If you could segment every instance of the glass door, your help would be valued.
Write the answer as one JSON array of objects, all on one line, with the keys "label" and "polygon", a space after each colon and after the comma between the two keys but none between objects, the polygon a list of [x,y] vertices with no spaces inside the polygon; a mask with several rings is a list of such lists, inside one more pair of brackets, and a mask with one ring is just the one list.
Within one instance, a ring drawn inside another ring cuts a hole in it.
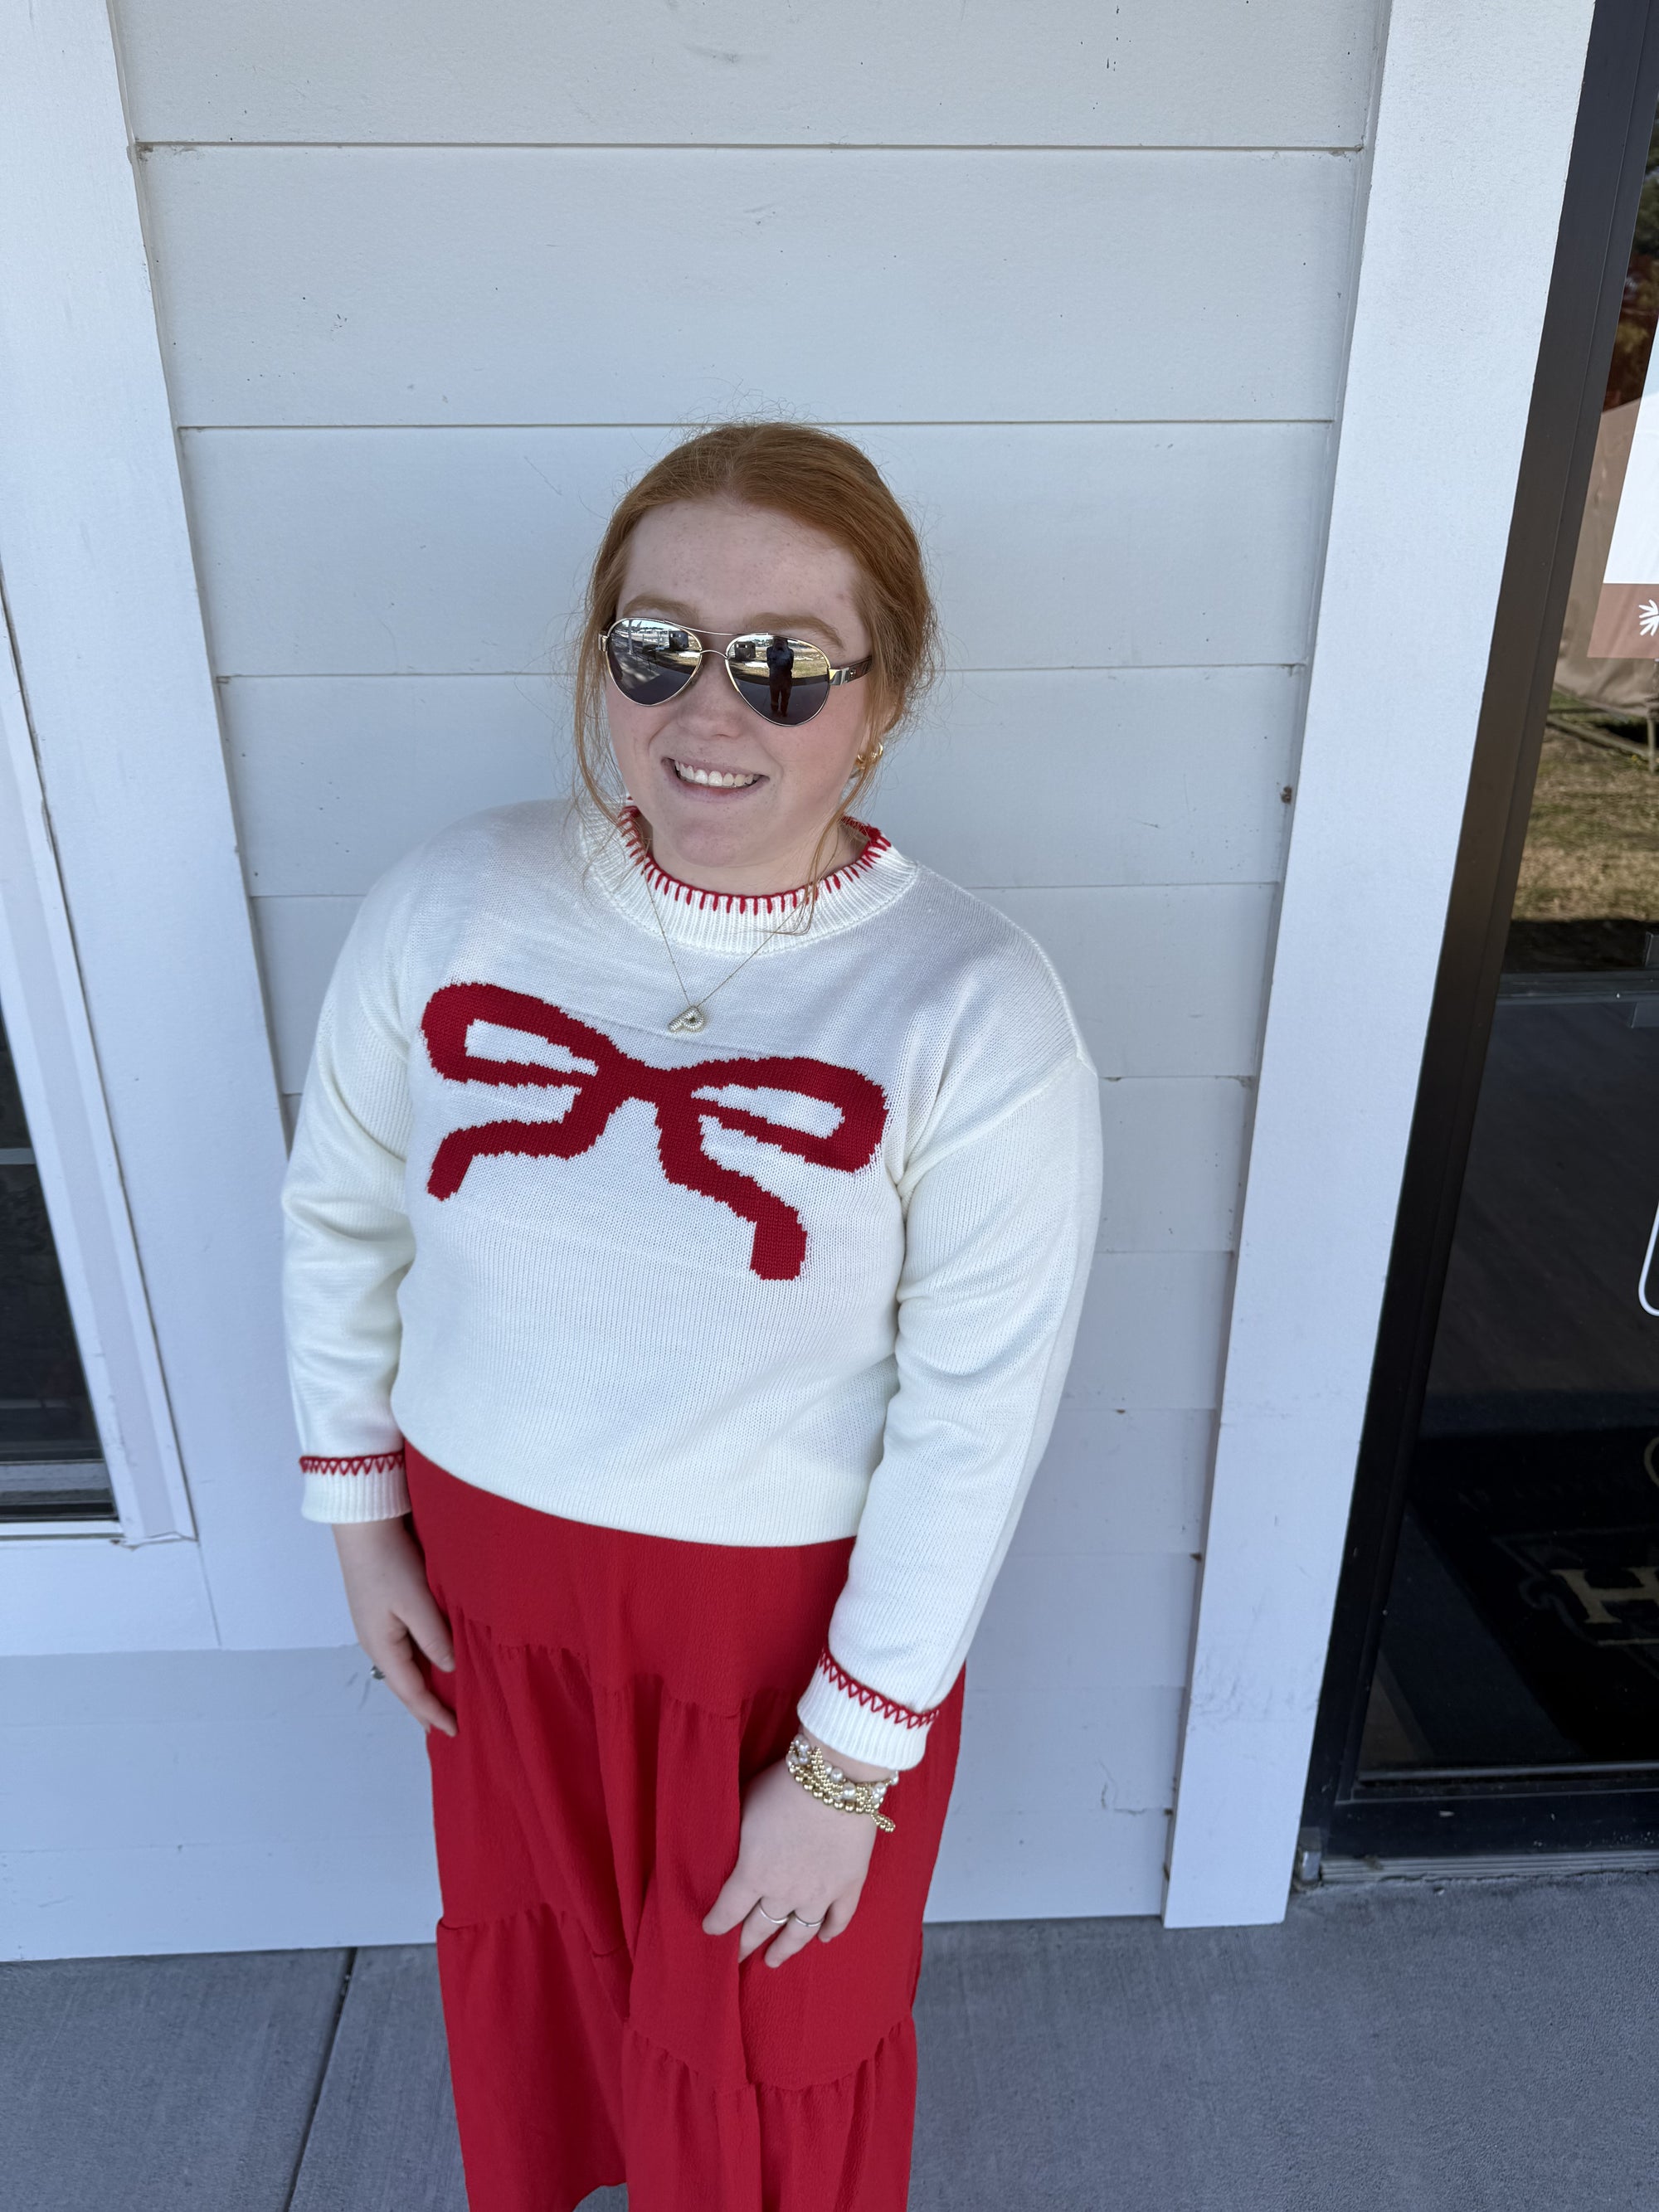
[{"label": "glass door", "polygon": [[[1613,117],[1590,73],[1575,167],[1583,198],[1586,133],[1598,134],[1605,272],[1598,295],[1558,276],[1539,377],[1498,635],[1413,1147],[1310,1801],[1310,1843],[1334,1856],[1512,1856],[1547,1848],[1610,1853],[1659,1845],[1659,128],[1651,85],[1632,110],[1630,69],[1607,79],[1629,144],[1622,167],[1606,159]],[[1528,556],[1540,580],[1530,688],[1517,689],[1500,648],[1515,645]],[[1571,181],[1560,255],[1589,252],[1595,224],[1575,223]],[[1565,419],[1563,367],[1577,353],[1577,427]],[[1549,544],[1538,559],[1539,506],[1559,483]]]}]

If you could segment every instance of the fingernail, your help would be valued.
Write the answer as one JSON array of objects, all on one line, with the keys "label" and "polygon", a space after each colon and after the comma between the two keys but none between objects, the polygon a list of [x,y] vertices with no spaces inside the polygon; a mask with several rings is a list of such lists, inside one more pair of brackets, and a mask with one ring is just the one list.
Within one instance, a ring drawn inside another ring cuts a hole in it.
[{"label": "fingernail", "polygon": [[454,1660],[451,1657],[439,1660],[437,1663],[442,1671],[453,1672],[454,1668]]}]

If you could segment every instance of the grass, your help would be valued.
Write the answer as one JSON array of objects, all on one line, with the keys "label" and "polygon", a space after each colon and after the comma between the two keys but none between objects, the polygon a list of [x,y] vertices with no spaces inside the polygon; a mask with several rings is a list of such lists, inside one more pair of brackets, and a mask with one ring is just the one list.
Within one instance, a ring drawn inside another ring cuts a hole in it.
[{"label": "grass", "polygon": [[1650,774],[1643,761],[1550,729],[1546,733],[1513,914],[1520,920],[1560,921],[1623,916],[1659,921],[1659,775]]}]

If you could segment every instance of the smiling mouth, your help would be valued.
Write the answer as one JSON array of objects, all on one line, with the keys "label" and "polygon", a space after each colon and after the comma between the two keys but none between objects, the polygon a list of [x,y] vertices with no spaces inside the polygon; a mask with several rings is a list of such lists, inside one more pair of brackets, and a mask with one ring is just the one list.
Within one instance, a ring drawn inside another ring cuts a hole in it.
[{"label": "smiling mouth", "polygon": [[696,766],[671,757],[669,763],[678,781],[698,787],[725,790],[735,790],[749,788],[766,779],[760,773],[725,771]]}]

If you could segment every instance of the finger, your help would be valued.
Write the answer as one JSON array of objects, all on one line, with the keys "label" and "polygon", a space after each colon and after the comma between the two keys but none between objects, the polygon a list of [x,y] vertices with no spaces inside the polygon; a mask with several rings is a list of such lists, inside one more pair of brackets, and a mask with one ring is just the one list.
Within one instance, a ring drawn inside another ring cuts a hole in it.
[{"label": "finger", "polygon": [[429,1661],[443,1671],[453,1672],[454,1664],[453,1642],[447,1620],[428,1591],[411,1592],[406,1601],[400,1600],[402,1624]]},{"label": "finger", "polygon": [[372,1653],[388,1686],[424,1728],[434,1728],[452,1738],[458,1732],[454,1715],[428,1687],[415,1656],[414,1647],[406,1632],[401,1631],[386,1639],[379,1654]]},{"label": "finger", "polygon": [[819,1941],[831,1941],[846,1929],[855,1913],[861,1894],[861,1883],[858,1887],[843,1893],[830,1905],[824,1917],[823,1927],[817,1932]]},{"label": "finger", "polygon": [[806,1924],[807,1921],[819,1921],[824,1917],[820,1911],[815,1911],[800,1917],[792,1917],[785,1928],[778,1932],[776,1937],[766,1952],[766,1964],[771,1967],[779,1967],[810,1943],[818,1931]]},{"label": "finger", "polygon": [[758,1893],[753,1881],[734,1869],[702,1923],[704,1932],[717,1936],[727,1933],[743,1923],[757,1902]]},{"label": "finger", "polygon": [[761,1898],[757,1899],[743,1926],[738,1954],[740,1961],[747,1958],[776,1936],[787,1925],[787,1908],[782,1911],[770,1899]]}]

